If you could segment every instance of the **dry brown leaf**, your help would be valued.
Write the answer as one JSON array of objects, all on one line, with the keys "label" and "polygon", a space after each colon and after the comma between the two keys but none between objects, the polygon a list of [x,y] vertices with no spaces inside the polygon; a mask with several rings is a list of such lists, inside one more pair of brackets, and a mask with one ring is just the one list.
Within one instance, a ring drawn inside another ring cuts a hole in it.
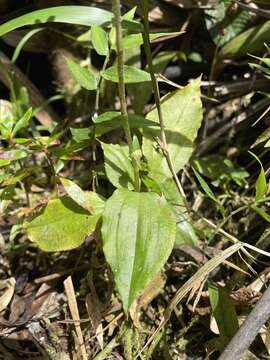
[{"label": "dry brown leaf", "polygon": [[6,309],[9,304],[11,301],[14,294],[14,293],[16,282],[15,278],[12,277],[5,280],[0,281],[0,295],[2,292],[2,295],[0,297],[0,312],[1,312]]}]

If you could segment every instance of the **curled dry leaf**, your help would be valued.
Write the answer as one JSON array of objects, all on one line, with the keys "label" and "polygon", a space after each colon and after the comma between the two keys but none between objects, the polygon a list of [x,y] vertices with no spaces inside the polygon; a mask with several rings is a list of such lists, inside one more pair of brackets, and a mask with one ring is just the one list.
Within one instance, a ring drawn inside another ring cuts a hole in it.
[{"label": "curled dry leaf", "polygon": [[15,286],[16,282],[15,278],[12,277],[5,280],[0,281],[0,295],[1,293],[0,300],[0,312],[1,312],[6,309],[12,299],[12,298],[14,294]]}]

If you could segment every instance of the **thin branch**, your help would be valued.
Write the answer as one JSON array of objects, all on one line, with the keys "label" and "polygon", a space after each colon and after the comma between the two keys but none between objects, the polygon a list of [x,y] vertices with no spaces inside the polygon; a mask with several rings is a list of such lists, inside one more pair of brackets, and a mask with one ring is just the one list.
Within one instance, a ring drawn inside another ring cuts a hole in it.
[{"label": "thin branch", "polygon": [[136,160],[134,156],[134,151],[132,138],[129,124],[127,108],[126,95],[124,79],[124,52],[122,31],[121,16],[120,4],[120,0],[113,0],[113,12],[115,16],[116,36],[117,57],[118,75],[118,87],[121,109],[122,118],[123,122],[123,126],[125,134],[129,149],[129,153],[132,163],[134,171],[135,189],[137,191],[141,190],[140,189],[139,168]]},{"label": "thin branch", "polygon": [[166,137],[164,120],[161,107],[161,103],[159,90],[158,83],[155,76],[153,65],[152,53],[151,50],[149,32],[150,34],[148,15],[148,0],[142,0],[141,3],[143,16],[144,28],[143,36],[144,46],[146,56],[152,83],[156,106],[158,114],[160,127],[161,131],[161,140],[162,150],[166,159],[167,163],[176,185],[178,190],[180,194],[183,198],[188,209],[188,203],[187,205],[186,197],[184,191],[175,171],[169,151]]}]

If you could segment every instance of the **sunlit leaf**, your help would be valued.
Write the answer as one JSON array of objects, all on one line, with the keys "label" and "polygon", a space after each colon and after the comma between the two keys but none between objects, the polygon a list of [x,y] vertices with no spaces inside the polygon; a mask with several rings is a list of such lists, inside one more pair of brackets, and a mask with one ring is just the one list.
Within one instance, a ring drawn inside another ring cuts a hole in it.
[{"label": "sunlit leaf", "polygon": [[[168,147],[169,152],[176,172],[182,169],[188,161],[193,151],[194,141],[197,135],[198,129],[200,128],[202,119],[202,104],[200,98],[200,78],[193,81],[188,85],[182,89],[178,90],[167,95],[162,100],[162,110]],[[161,143],[160,129],[144,129],[143,136],[143,152],[147,160],[149,168],[149,176],[157,180],[162,181],[166,178],[173,177],[162,152],[158,150],[157,137]],[[158,113],[155,108],[147,115],[147,119],[158,122]]]},{"label": "sunlit leaf", "polygon": [[91,40],[94,48],[99,55],[106,56],[108,53],[109,49],[108,40],[108,36],[106,32],[102,27],[98,26],[92,26],[91,31]]},{"label": "sunlit leaf", "polygon": [[163,199],[156,194],[152,193],[138,193],[123,189],[121,190],[116,190],[112,197],[107,201],[103,217],[102,225],[103,247],[106,258],[112,269],[120,296],[123,302],[124,309],[126,312],[137,296],[142,292],[145,287],[163,267],[170,254],[174,244],[176,227],[173,215],[169,207]]},{"label": "sunlit leaf", "polygon": [[110,144],[102,143],[102,148],[104,153],[105,161],[105,168],[106,174],[110,182],[117,188],[123,188],[134,189],[134,172],[131,161],[129,157],[129,153],[128,146],[126,145]]},{"label": "sunlit leaf", "polygon": [[112,13],[106,10],[100,9],[95,7],[81,6],[58,6],[56,7],[52,7],[35,11],[26,14],[18,17],[0,25],[0,36],[23,26],[30,25],[52,22],[68,23],[73,24],[89,26],[98,25],[109,25],[113,17]]},{"label": "sunlit leaf", "polygon": [[92,214],[97,215],[102,213],[104,208],[105,202],[104,200],[101,196],[94,192],[90,191],[83,191],[75,182],[70,180],[66,178],[60,177],[60,180],[65,189],[67,193],[72,199],[74,201],[83,208],[87,210]]},{"label": "sunlit leaf", "polygon": [[64,197],[51,200],[31,217],[24,222],[24,227],[26,230],[30,240],[36,243],[43,251],[60,251],[69,250],[78,247],[83,243],[87,236],[91,234],[95,229],[99,216],[100,215],[91,215],[89,212],[78,205],[69,197]]}]

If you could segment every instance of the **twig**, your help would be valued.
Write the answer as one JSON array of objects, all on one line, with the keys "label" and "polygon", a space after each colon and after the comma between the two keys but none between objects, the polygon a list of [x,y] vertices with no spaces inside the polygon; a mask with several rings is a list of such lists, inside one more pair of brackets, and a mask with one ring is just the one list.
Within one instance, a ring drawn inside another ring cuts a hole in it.
[{"label": "twig", "polygon": [[80,318],[77,304],[75,292],[72,281],[71,276],[69,276],[64,282],[65,291],[67,296],[68,302],[69,307],[72,318],[75,322],[74,323],[75,328],[79,344],[80,352],[83,360],[88,360],[88,356],[86,350],[83,337],[82,332],[80,325],[80,322],[77,321],[81,319]]},{"label": "twig", "polygon": [[188,207],[185,194],[180,182],[175,171],[169,151],[166,137],[164,120],[161,107],[161,103],[159,90],[158,83],[155,76],[153,65],[149,34],[150,30],[149,31],[148,8],[148,0],[142,0],[141,3],[143,16],[144,28],[143,36],[144,46],[146,56],[152,83],[156,106],[158,114],[160,127],[161,131],[161,140],[162,150],[166,159],[167,163],[180,194],[183,198],[186,204],[184,204]]},{"label": "twig", "polygon": [[134,186],[136,191],[139,191],[140,189],[139,168],[136,160],[134,156],[134,151],[133,144],[129,122],[127,108],[126,96],[124,78],[124,53],[122,32],[121,15],[120,4],[120,0],[113,0],[112,4],[113,12],[115,16],[116,36],[117,59],[118,75],[118,88],[120,101],[123,126],[125,134],[129,149],[129,153],[134,171]]},{"label": "twig", "polygon": [[270,305],[269,307],[270,299],[270,287],[268,287],[262,297],[257,303],[240,328],[229,343],[219,358],[219,360],[240,360],[243,354],[249,347],[260,330],[264,324],[270,317]]}]

